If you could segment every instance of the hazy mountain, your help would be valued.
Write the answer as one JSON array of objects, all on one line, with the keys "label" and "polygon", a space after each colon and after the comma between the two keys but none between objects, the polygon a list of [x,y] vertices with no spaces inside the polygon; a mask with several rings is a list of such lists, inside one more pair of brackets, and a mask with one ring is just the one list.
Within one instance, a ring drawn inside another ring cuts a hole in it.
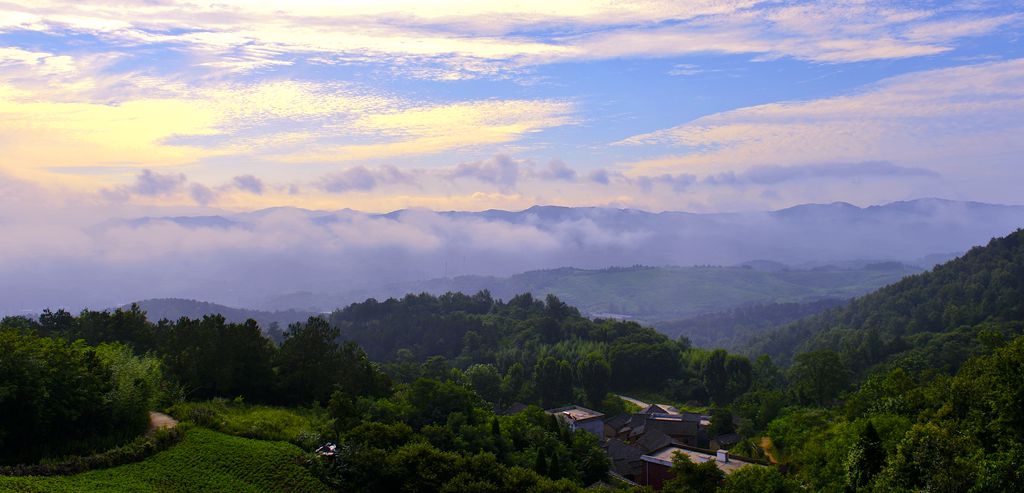
[{"label": "hazy mountain", "polygon": [[889,260],[912,264],[930,256],[961,252],[1024,225],[1024,207],[925,199],[862,208],[843,203],[803,205],[777,211],[732,213],[647,212],[627,209],[538,206],[521,211],[441,212],[402,210],[379,215],[350,210],[314,211],[287,207],[220,215],[149,217],[97,221],[74,232],[62,231],[59,247],[33,248],[31,261],[0,262],[0,276],[13,280],[0,288],[0,311],[11,313],[53,306],[73,308],[117,306],[139,298],[180,298],[201,299],[232,306],[317,307],[335,308],[334,304],[266,304],[286,293],[326,293],[332,302],[338,294],[358,292],[376,293],[389,286],[464,276],[510,276],[523,272],[557,268],[600,269],[615,265],[738,265],[749,260],[754,271],[770,270],[774,262],[806,269],[825,266],[849,269]]},{"label": "hazy mountain", "polygon": [[194,319],[201,318],[206,315],[218,314],[224,316],[228,323],[243,323],[248,319],[256,320],[264,331],[276,322],[281,330],[285,330],[289,324],[306,320],[316,314],[312,312],[292,310],[266,311],[231,307],[207,302],[185,299],[169,298],[167,299],[149,299],[136,302],[147,315],[147,319],[154,322],[164,319],[175,321],[182,317],[188,317]]},{"label": "hazy mountain", "polygon": [[509,277],[469,276],[405,283],[335,294],[294,293],[274,299],[260,307],[268,309],[300,308],[312,311],[325,311],[370,298],[384,299],[422,292],[437,294],[454,291],[472,294],[487,288],[495,298],[507,300],[517,294],[529,292],[538,297],[553,294],[591,316],[633,319],[653,324],[660,328],[662,322],[755,304],[807,302],[824,299],[845,299],[864,294],[918,272],[919,268],[896,263],[880,263],[858,268],[819,267],[812,269],[789,269],[784,266],[773,271],[758,270],[748,267],[648,267],[640,266],[594,270],[567,268],[526,272]]}]

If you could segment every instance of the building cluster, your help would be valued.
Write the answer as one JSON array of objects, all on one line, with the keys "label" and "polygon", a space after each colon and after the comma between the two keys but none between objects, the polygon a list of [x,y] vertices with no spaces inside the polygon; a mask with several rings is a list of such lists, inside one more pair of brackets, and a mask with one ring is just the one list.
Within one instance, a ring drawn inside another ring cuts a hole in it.
[{"label": "building cluster", "polygon": [[566,422],[570,429],[587,431],[599,437],[611,462],[611,472],[622,479],[659,490],[663,482],[671,477],[672,460],[676,453],[686,455],[695,463],[714,461],[716,466],[727,474],[746,465],[763,465],[756,461],[731,457],[727,449],[738,442],[740,437],[735,434],[709,436],[710,416],[703,414],[683,412],[670,405],[653,404],[634,414],[622,414],[609,418],[599,412],[579,406],[570,406],[547,410],[551,414]]}]

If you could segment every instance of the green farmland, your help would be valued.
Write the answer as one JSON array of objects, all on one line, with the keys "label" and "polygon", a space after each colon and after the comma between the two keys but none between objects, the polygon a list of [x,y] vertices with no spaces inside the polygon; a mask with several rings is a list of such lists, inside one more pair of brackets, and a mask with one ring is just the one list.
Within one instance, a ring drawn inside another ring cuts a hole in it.
[{"label": "green farmland", "polygon": [[289,443],[254,440],[231,436],[200,428],[189,429],[181,443],[144,461],[108,469],[92,471],[70,476],[34,477],[0,477],[0,492],[143,492],[255,492],[278,491],[301,492],[325,492],[330,490],[320,482],[299,462],[303,451]]}]

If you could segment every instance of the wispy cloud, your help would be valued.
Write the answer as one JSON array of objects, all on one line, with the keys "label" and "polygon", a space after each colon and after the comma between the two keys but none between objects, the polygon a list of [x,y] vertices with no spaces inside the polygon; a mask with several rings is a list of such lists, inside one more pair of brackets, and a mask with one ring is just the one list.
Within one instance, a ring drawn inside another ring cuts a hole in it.
[{"label": "wispy cloud", "polygon": [[1017,137],[1024,127],[1024,60],[1007,61],[914,73],[885,80],[854,94],[816,100],[766,104],[710,115],[675,127],[630,137],[621,141],[620,145],[673,145],[683,151],[680,155],[634,164],[634,172],[679,167],[690,169],[737,168],[781,163],[804,164],[828,162],[862,162],[882,160],[898,163],[911,163],[931,169],[963,160],[974,161],[993,152],[1000,156],[1023,145]]},{"label": "wispy cloud", "polygon": [[324,61],[386,61],[394,67],[407,67],[409,74],[445,79],[513,72],[521,67],[560,61],[603,59],[627,56],[657,57],[693,53],[748,53],[768,57],[789,57],[833,63],[930,55],[950,50],[955,39],[984,34],[1021,20],[1016,15],[972,9],[917,9],[880,1],[780,4],[775,2],[714,0],[683,2],[656,0],[633,2],[587,1],[557,2],[432,2],[428,5],[401,0],[366,3],[298,1],[285,5],[233,0],[202,5],[174,0],[156,4],[139,0],[119,3],[117,9],[91,2],[43,1],[4,7],[0,30],[28,30],[56,33],[72,32],[100,37],[125,47],[174,44],[188,50],[198,60],[197,67],[241,72],[291,65],[296,58]]},{"label": "wispy cloud", "polygon": [[887,162],[864,162],[860,163],[828,163],[797,166],[763,166],[755,167],[739,173],[733,172],[726,172],[710,175],[703,179],[702,183],[712,185],[739,186],[746,185],[773,185],[793,181],[821,179],[837,179],[867,177],[938,177],[938,173],[928,169],[897,166]]},{"label": "wispy cloud", "polygon": [[[33,85],[33,81],[48,80],[42,73],[50,54],[9,49],[0,65],[0,125],[4,136],[5,168],[23,176],[38,175],[55,168],[133,167],[137,169],[188,165],[206,158],[259,154],[261,159],[291,162],[322,162],[347,163],[387,157],[432,154],[448,150],[511,143],[539,130],[575,122],[575,106],[569,102],[549,100],[505,100],[463,101],[447,104],[424,104],[341,83],[280,80],[247,83],[233,82],[197,86],[177,85],[173,81],[145,76],[127,76],[114,84],[84,71],[79,85],[49,92]],[[119,98],[114,104],[96,95],[104,92],[119,93]],[[26,82],[10,71],[36,70]]]},{"label": "wispy cloud", "polygon": [[[1020,151],[1022,66],[1018,60],[912,73],[849,90],[849,83],[815,84],[815,99],[802,100],[774,86],[747,100],[778,102],[731,109],[724,94],[681,108],[687,116],[666,124],[675,109],[628,107],[638,89],[616,80],[581,83],[562,64],[586,63],[605,74],[649,70],[688,77],[738,67],[742,74],[773,66],[813,70],[832,63],[855,81],[910,69],[861,62],[916,58],[914,69],[959,63],[979,49],[960,50],[968,37],[1012,35],[1024,22],[1016,7],[998,3],[784,2],[750,0],[509,2],[293,2],[286,4],[237,0],[198,4],[181,0],[121,2],[42,0],[0,5],[0,171],[46,184],[49,179],[90,193],[100,189],[129,201],[249,208],[259,205],[389,206],[462,204],[467,206],[562,201],[573,204],[641,204],[656,209],[685,200],[707,204],[711,187],[726,201],[727,189],[794,186],[800,182],[839,182],[845,179],[886,179],[903,183],[956,179],[958,162],[1010,167],[1007,156]],[[189,175],[171,192],[151,195],[135,191],[141,170],[164,176]],[[599,104],[633,120],[657,114],[655,123],[614,122],[597,132],[579,130],[609,122]],[[663,79],[650,98],[674,96]],[[695,81],[675,78],[671,84],[686,86]],[[635,133],[609,149],[607,142]],[[647,64],[636,59],[670,58]]]}]

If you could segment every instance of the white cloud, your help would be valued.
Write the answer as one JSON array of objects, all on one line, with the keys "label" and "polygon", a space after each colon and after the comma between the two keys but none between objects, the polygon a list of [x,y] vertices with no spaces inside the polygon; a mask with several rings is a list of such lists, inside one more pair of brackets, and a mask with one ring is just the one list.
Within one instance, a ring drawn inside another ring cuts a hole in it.
[{"label": "white cloud", "polygon": [[766,104],[709,115],[675,127],[630,137],[621,141],[619,145],[665,145],[679,147],[680,154],[633,164],[634,174],[644,174],[673,168],[711,173],[722,169],[740,169],[760,165],[803,164],[830,162],[858,162],[883,160],[902,165],[920,166],[941,172],[963,168],[964,162],[997,165],[1024,148],[1019,136],[1024,128],[1024,60],[1007,61],[914,73],[885,80],[854,94],[816,100]]},{"label": "white cloud", "polygon": [[197,60],[194,66],[227,71],[252,71],[292,64],[296,58],[362,62],[382,59],[414,76],[448,79],[513,73],[523,66],[553,62],[634,56],[658,57],[705,52],[754,54],[764,57],[788,57],[835,63],[920,56],[949,51],[959,38],[986,34],[1021,21],[1018,15],[969,9],[922,10],[875,1],[787,3],[713,0],[680,2],[656,0],[631,2],[597,1],[548,2],[417,2],[403,1],[355,2],[298,1],[287,4],[235,0],[212,3],[128,1],[113,8],[101,2],[39,1],[28,5],[9,5],[0,10],[0,30],[27,29],[51,32],[73,31],[101,36],[116,47],[166,43],[187,47]]}]

